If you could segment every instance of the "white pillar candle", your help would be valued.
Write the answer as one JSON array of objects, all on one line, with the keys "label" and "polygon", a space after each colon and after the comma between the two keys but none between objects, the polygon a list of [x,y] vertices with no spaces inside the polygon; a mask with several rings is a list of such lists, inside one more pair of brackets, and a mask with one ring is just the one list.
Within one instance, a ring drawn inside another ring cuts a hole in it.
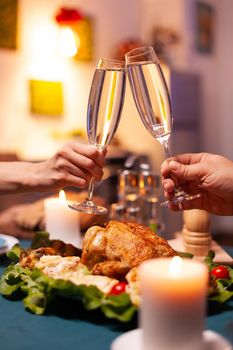
[{"label": "white pillar candle", "polygon": [[45,226],[46,230],[50,235],[50,239],[58,239],[63,241],[66,243],[70,243],[77,247],[81,247],[82,241],[80,231],[79,212],[72,210],[68,207],[68,203],[66,199],[65,193],[62,189],[59,194],[59,198],[51,198],[45,199],[44,203],[45,213]]},{"label": "white pillar candle", "polygon": [[139,272],[142,300],[142,304],[140,310],[140,324],[142,328],[143,336],[143,350],[203,350],[203,345],[202,334],[204,327],[204,323],[208,277],[208,272],[206,266],[202,263],[178,257],[170,259],[166,258],[160,259],[155,259],[144,262],[139,268]]}]

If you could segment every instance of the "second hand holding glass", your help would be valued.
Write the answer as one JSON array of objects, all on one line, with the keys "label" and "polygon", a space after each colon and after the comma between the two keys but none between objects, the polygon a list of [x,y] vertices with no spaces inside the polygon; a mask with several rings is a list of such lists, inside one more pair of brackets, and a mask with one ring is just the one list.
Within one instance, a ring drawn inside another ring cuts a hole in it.
[{"label": "second hand holding glass", "polygon": [[[118,61],[111,59],[104,59],[100,58],[99,62],[93,78],[88,102],[87,119],[87,130],[89,142],[100,150],[104,150],[104,148],[108,146],[112,139],[119,123],[124,101],[125,91],[125,66],[124,62]],[[94,189],[95,181],[93,176],[90,181],[87,197],[85,201],[81,203],[70,203],[69,207],[75,210],[91,214],[100,214],[104,215],[108,212],[107,208],[97,205],[92,201]]]},{"label": "second hand holding glass", "polygon": [[[169,93],[165,79],[156,55],[152,47],[148,46],[134,49],[125,55],[127,70],[131,89],[136,106],[142,121],[147,130],[151,133],[153,137],[157,139],[162,145],[167,158],[171,157],[169,142],[169,138],[171,133],[173,120],[172,117],[171,106]],[[195,194],[193,195],[185,193],[180,187],[176,186],[174,193],[174,198],[161,204],[161,206],[165,206],[173,204],[180,205],[184,201],[195,199],[200,197],[200,194]]]}]

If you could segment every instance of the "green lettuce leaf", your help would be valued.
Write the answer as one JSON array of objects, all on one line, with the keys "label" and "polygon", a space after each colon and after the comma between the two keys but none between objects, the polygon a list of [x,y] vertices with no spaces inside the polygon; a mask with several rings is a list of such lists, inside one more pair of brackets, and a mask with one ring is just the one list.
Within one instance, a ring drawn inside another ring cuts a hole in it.
[{"label": "green lettuce leaf", "polygon": [[19,261],[20,255],[23,250],[19,245],[20,244],[15,244],[10,250],[7,254],[8,258],[15,263],[17,263]]},{"label": "green lettuce leaf", "polygon": [[122,322],[128,322],[132,319],[134,315],[137,310],[137,307],[132,304],[129,295],[125,293],[123,293],[117,296],[111,295],[107,297],[101,307],[102,312],[104,313],[106,317],[116,319]]},{"label": "green lettuce leaf", "polygon": [[176,251],[176,252],[181,258],[185,258],[192,259],[194,255],[191,253],[186,252]]},{"label": "green lettuce leaf", "polygon": [[[116,319],[123,322],[127,322],[131,320],[137,308],[133,306],[128,295],[126,294],[122,294],[118,296],[108,296],[101,292],[96,286],[76,285],[69,281],[58,279],[54,279],[44,274],[38,269],[31,270],[23,268],[18,265],[11,264],[5,271],[1,277],[0,282],[0,293],[4,295],[11,296],[19,289],[22,293],[22,300],[25,306],[25,308],[38,315],[44,314],[50,301],[57,295],[69,298],[73,298],[77,299],[83,303],[84,307],[88,310],[100,309],[106,317]],[[87,269],[86,273],[90,273]]]},{"label": "green lettuce leaf", "polygon": [[204,262],[207,266],[210,272],[213,268],[214,267],[218,265],[214,263],[213,260],[215,256],[215,252],[211,250],[210,250],[204,260]]},{"label": "green lettuce leaf", "polygon": [[49,233],[46,231],[37,231],[32,241],[31,246],[32,249],[36,249],[42,247],[47,247],[51,246],[51,242],[49,238]]},{"label": "green lettuce leaf", "polygon": [[0,282],[0,292],[1,294],[9,296],[13,294],[16,290],[20,289],[21,287],[24,283],[24,276],[27,272],[27,270],[22,268],[18,265],[10,264],[6,269],[1,277]]},{"label": "green lettuce leaf", "polygon": [[227,301],[233,297],[233,290],[230,290],[233,285],[233,280],[222,279],[218,279],[217,281],[216,279],[217,289],[217,294],[213,296],[212,296],[208,299],[215,301],[219,303],[223,303]]},{"label": "green lettuce leaf", "polygon": [[[209,298],[210,300],[215,301],[219,303],[223,303],[228,301],[229,300],[233,297],[233,269],[229,266],[221,265],[227,268],[229,272],[229,279],[218,279],[214,280],[214,289],[212,285],[213,293],[213,295],[210,295]],[[211,250],[210,250],[204,260],[210,272],[214,267],[216,267],[220,265],[220,264],[215,263],[213,260],[215,256],[215,252]]]}]

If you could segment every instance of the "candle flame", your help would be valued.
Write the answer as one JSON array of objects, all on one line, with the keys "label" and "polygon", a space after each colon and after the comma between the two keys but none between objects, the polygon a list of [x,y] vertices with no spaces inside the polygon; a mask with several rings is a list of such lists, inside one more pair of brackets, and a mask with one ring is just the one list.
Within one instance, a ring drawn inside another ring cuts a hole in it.
[{"label": "candle flame", "polygon": [[176,257],[173,257],[170,263],[169,268],[169,274],[173,277],[178,277],[180,274],[182,270],[183,264],[182,258],[178,256],[174,256]]},{"label": "candle flame", "polygon": [[59,193],[59,199],[61,203],[66,203],[66,196],[64,190],[61,190]]}]

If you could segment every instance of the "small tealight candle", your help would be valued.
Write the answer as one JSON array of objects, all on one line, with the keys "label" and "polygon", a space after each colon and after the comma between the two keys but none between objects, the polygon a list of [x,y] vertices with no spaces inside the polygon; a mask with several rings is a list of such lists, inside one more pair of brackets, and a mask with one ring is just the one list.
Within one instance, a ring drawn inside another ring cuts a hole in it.
[{"label": "small tealight candle", "polygon": [[59,193],[59,198],[51,198],[45,199],[44,203],[45,213],[45,226],[46,230],[50,235],[50,239],[58,239],[63,241],[66,243],[70,243],[77,247],[81,247],[82,241],[80,231],[79,212],[69,209],[65,193],[62,189]]},{"label": "small tealight candle", "polygon": [[203,345],[202,333],[204,328],[204,323],[208,277],[208,272],[206,266],[202,263],[186,259],[182,259],[177,256],[171,259],[165,258],[149,260],[142,263],[139,269],[142,303],[140,310],[140,319],[143,335],[143,350],[203,350]]}]

